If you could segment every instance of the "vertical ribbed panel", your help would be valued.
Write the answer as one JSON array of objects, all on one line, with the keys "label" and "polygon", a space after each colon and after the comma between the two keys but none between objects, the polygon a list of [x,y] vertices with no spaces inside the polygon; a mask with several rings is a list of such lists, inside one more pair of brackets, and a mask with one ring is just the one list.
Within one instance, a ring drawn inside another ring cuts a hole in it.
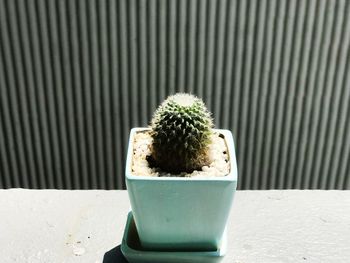
[{"label": "vertical ribbed panel", "polygon": [[49,0],[26,1],[22,0],[0,0],[0,188],[21,187],[29,188],[104,189],[124,188],[124,166],[129,129],[135,126],[146,126],[158,104],[168,95],[177,92],[191,92],[203,98],[212,112],[218,127],[232,130],[235,137],[240,176],[239,189],[280,189],[291,188],[332,189],[350,189],[350,2],[345,0],[184,0],[168,1],[146,0],[91,0],[87,1]]}]

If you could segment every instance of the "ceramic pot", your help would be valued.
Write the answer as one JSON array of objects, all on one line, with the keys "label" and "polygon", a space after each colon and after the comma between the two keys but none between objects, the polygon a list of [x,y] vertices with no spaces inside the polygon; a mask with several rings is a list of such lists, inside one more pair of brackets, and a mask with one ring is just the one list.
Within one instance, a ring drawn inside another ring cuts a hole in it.
[{"label": "ceramic pot", "polygon": [[130,133],[126,165],[126,171],[125,175],[127,188],[134,218],[142,247],[150,249],[167,250],[214,250],[219,248],[226,225],[236,189],[237,183],[237,167],[234,144],[232,134],[229,130],[223,130],[217,129],[213,130],[223,135],[227,145],[230,162],[230,171],[228,175],[220,177],[209,177],[205,178],[187,177],[154,177],[133,175],[131,169],[133,150],[134,137],[135,133],[148,130],[148,128],[133,128]]}]

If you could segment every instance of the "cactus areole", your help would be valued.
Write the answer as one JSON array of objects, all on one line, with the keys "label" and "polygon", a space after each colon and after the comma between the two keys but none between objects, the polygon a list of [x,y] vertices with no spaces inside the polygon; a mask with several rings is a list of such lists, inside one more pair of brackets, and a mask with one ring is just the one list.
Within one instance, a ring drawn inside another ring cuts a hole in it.
[{"label": "cactus areole", "polygon": [[151,161],[152,165],[158,167],[164,171],[175,174],[183,172],[191,172],[195,170],[201,170],[202,167],[210,163],[210,159],[208,155],[208,151],[211,139],[213,124],[211,115],[202,100],[192,95],[180,93],[168,97],[158,108],[155,112],[151,124],[151,134],[153,141],[151,148]]}]

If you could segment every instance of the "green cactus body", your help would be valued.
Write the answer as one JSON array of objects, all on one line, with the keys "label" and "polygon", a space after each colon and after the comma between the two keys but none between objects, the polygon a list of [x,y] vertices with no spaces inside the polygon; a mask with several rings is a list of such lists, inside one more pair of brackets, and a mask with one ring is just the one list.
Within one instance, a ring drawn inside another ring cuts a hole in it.
[{"label": "green cactus body", "polygon": [[208,154],[209,145],[211,141],[212,128],[213,126],[211,115],[202,100],[192,95],[180,93],[169,97],[161,104],[154,114],[151,124],[152,131],[151,134],[153,139],[152,150],[152,158],[154,165],[167,172],[177,174],[183,172],[191,172],[194,170],[200,170],[204,165],[208,165],[210,161]]}]

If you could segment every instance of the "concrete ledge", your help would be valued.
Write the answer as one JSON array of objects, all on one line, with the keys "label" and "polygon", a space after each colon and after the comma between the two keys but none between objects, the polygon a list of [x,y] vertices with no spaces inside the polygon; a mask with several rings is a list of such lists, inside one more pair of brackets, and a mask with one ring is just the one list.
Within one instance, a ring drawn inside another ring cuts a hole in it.
[{"label": "concrete ledge", "polygon": [[[0,190],[0,240],[1,262],[113,262],[124,262],[116,247],[120,245],[129,205],[127,191],[102,191],[98,190],[80,191],[10,189],[12,190]],[[319,262],[349,262],[350,256],[350,191],[237,191],[228,229],[229,234],[228,253],[223,262]]]}]

